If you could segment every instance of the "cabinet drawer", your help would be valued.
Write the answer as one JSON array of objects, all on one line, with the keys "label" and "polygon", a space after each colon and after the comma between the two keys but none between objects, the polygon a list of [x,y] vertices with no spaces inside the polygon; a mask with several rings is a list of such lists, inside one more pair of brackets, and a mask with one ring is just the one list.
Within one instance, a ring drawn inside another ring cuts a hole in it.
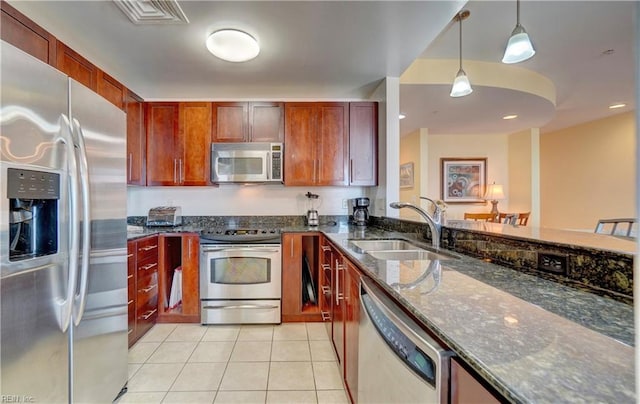
[{"label": "cabinet drawer", "polygon": [[137,241],[137,258],[138,262],[154,257],[157,262],[158,252],[158,239],[157,235],[152,237],[147,238]]},{"label": "cabinet drawer", "polygon": [[136,319],[136,335],[143,335],[155,324],[158,314],[157,305],[152,308],[149,308],[145,310],[139,310],[138,313],[139,313]]},{"label": "cabinet drawer", "polygon": [[158,268],[158,264],[157,259],[150,258],[139,262],[137,266],[137,276],[138,278],[146,276],[152,273],[157,272]]}]

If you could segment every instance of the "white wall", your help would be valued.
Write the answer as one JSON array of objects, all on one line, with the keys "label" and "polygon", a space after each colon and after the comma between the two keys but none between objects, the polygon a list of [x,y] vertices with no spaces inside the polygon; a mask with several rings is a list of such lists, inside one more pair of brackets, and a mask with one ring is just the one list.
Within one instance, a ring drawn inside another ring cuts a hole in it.
[{"label": "white wall", "polygon": [[308,199],[304,195],[308,192],[320,195],[318,211],[322,215],[346,215],[351,213],[350,204],[346,209],[342,208],[343,200],[358,197],[365,196],[366,188],[362,187],[286,187],[282,185],[241,185],[230,184],[217,187],[128,187],[127,210],[128,216],[146,216],[151,207],[167,205],[181,206],[184,216],[243,216],[266,215],[304,215],[308,208]]}]

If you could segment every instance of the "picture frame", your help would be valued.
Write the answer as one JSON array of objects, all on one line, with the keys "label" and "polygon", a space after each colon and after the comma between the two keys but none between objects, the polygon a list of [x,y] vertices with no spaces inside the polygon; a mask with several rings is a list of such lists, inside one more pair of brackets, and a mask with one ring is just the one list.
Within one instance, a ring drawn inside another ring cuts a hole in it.
[{"label": "picture frame", "polygon": [[441,158],[441,199],[446,203],[486,203],[483,197],[486,188],[487,174],[487,158]]},{"label": "picture frame", "polygon": [[400,165],[400,188],[414,188],[414,162],[408,162]]}]

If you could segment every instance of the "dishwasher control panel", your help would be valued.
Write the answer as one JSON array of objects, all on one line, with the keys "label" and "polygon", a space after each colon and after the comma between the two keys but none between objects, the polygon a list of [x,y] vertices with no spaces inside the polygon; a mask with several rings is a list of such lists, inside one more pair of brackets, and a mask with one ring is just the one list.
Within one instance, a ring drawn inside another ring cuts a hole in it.
[{"label": "dishwasher control panel", "polygon": [[420,377],[432,386],[435,386],[436,372],[436,362],[426,354],[402,332],[398,328],[393,322],[388,319],[382,311],[366,293],[361,295],[362,302],[372,322],[380,335],[395,354]]}]

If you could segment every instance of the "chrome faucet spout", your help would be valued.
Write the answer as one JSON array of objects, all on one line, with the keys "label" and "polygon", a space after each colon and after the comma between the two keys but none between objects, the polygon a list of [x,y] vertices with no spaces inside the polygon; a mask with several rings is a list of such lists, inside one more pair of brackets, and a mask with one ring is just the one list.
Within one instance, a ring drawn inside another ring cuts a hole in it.
[{"label": "chrome faucet spout", "polygon": [[433,217],[425,210],[413,204],[406,202],[392,202],[388,205],[393,209],[409,208],[414,210],[420,214],[425,220],[430,228],[432,241],[432,246],[437,249],[439,249],[442,223],[441,222],[441,211],[437,204],[432,200],[422,196],[421,199],[425,199],[431,201],[435,207],[434,215]]}]

